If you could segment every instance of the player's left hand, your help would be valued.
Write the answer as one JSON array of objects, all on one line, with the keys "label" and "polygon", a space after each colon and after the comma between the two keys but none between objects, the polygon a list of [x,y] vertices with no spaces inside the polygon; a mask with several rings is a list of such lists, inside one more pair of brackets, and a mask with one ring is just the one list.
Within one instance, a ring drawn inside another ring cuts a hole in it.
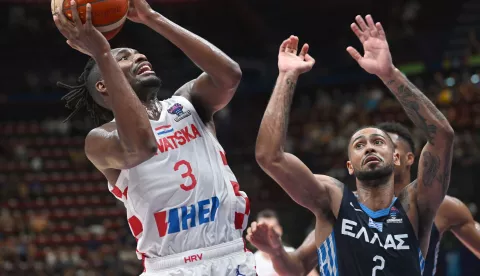
[{"label": "player's left hand", "polygon": [[298,45],[299,39],[295,36],[290,36],[288,39],[284,40],[280,47],[279,51],[278,60],[278,68],[281,73],[294,73],[299,75],[306,72],[310,71],[315,63],[315,60],[308,54],[309,46],[308,44],[304,44],[300,51],[300,52],[297,56],[298,49]]},{"label": "player's left hand", "polygon": [[251,243],[259,250],[272,255],[276,255],[282,247],[282,243],[280,235],[276,233],[272,226],[264,223],[258,223],[254,221],[251,225],[247,230],[246,239]]},{"label": "player's left hand", "polygon": [[62,11],[58,8],[53,16],[55,24],[59,30],[67,39],[67,44],[73,48],[81,52],[94,58],[99,57],[105,53],[109,53],[111,48],[109,43],[101,32],[100,32],[92,25],[92,7],[89,2],[86,6],[86,21],[84,25],[82,23],[77,10],[77,2],[72,0],[71,3],[72,15],[73,23],[68,20]]},{"label": "player's left hand", "polygon": [[362,57],[356,49],[350,46],[346,49],[350,55],[354,58],[363,69],[369,73],[374,74],[382,78],[387,77],[392,74],[394,68],[390,51],[384,30],[380,22],[374,23],[373,19],[370,14],[365,17],[367,24],[362,17],[358,15],[356,18],[356,23],[351,23],[351,28],[363,45],[364,50],[364,54]]},{"label": "player's left hand", "polygon": [[147,2],[146,0],[129,0],[129,10],[127,16],[128,19],[134,22],[139,23],[145,23],[149,16],[153,15],[155,12],[150,6]]}]

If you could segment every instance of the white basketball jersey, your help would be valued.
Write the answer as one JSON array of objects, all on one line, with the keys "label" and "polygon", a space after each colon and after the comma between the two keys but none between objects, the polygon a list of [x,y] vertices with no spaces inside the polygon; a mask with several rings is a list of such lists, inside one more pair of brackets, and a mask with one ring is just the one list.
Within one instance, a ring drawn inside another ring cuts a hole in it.
[{"label": "white basketball jersey", "polygon": [[109,184],[109,189],[126,207],[129,226],[137,241],[137,254],[139,258],[161,257],[186,251],[215,245],[241,238],[243,230],[246,228],[250,211],[249,201],[245,193],[240,191],[236,178],[227,163],[224,151],[214,135],[206,127],[192,105],[185,97],[175,96],[162,102],[162,109],[159,121],[149,120],[157,141],[158,151],[154,157],[131,169],[122,170],[115,185]]},{"label": "white basketball jersey", "polygon": [[[256,271],[258,276],[278,276],[278,274],[275,270],[273,266],[273,264],[270,258],[266,258],[260,250],[259,250],[254,254],[256,266]],[[292,252],[296,250],[294,248],[285,246],[284,249],[287,252]]]}]

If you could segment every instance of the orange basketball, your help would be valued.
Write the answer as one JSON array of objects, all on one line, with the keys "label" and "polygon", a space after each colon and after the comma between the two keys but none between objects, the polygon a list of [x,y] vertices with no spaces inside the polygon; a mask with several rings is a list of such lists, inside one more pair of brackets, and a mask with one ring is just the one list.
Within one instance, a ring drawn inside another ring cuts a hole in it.
[{"label": "orange basketball", "polygon": [[[86,19],[86,7],[87,3],[90,3],[92,7],[92,23],[108,40],[112,39],[121,29],[126,19],[129,6],[128,0],[76,0],[78,12],[81,20],[84,24]],[[68,19],[72,20],[72,13],[70,4],[70,0],[51,0],[51,5],[52,13],[54,13],[58,6],[60,8]]]}]

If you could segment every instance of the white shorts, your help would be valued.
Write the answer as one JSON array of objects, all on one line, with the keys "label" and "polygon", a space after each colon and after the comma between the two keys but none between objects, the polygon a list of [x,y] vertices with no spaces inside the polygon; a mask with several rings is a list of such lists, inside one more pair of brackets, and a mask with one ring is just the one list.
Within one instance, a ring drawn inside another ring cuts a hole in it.
[{"label": "white shorts", "polygon": [[255,259],[252,253],[245,250],[243,238],[233,241],[217,245],[211,247],[193,250],[165,257],[157,258],[146,258],[144,262],[145,272],[140,275],[142,276],[211,276],[256,276],[255,265]]}]

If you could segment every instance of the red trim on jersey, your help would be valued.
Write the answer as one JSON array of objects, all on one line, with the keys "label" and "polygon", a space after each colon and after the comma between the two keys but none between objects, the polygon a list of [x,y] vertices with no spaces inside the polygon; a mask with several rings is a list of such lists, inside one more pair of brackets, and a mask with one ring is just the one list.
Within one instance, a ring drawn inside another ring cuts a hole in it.
[{"label": "red trim on jersey", "polygon": [[121,199],[122,197],[122,193],[120,189],[116,186],[114,186],[111,192],[118,198]]},{"label": "red trim on jersey", "polygon": [[135,216],[133,216],[129,218],[128,221],[129,224],[135,237],[136,237],[141,233],[143,232],[143,227],[141,221]]},{"label": "red trim on jersey", "polygon": [[146,268],[145,263],[146,255],[144,253],[140,253],[142,257],[142,265],[144,269],[143,272],[146,272]]},{"label": "red trim on jersey", "polygon": [[231,181],[232,187],[233,185],[234,192],[236,196],[241,196],[243,195],[239,192],[240,190],[240,188],[238,183],[234,181]]},{"label": "red trim on jersey", "polygon": [[[145,262],[146,254],[141,252],[137,249],[136,248],[136,252],[141,255],[142,265],[144,269],[143,272],[146,272]],[[136,239],[138,243],[138,239],[136,237]]]},{"label": "red trim on jersey", "polygon": [[172,126],[170,125],[163,125],[165,126],[156,127],[155,130],[156,131],[167,128],[170,128]]},{"label": "red trim on jersey", "polygon": [[235,229],[242,229],[244,218],[245,215],[242,213],[235,212],[235,220],[234,218]]},{"label": "red trim on jersey", "polygon": [[249,198],[245,196],[244,198],[246,202],[245,214],[248,215],[249,215],[250,211],[250,203]]},{"label": "red trim on jersey", "polygon": [[168,223],[166,222],[167,216],[167,215],[166,211],[162,211],[160,212],[154,213],[154,216],[159,234],[160,237],[162,237],[166,235]]},{"label": "red trim on jersey", "polygon": [[228,165],[225,153],[221,151],[220,150],[220,154],[224,165]]},{"label": "red trim on jersey", "polygon": [[129,199],[127,197],[128,187],[129,186],[127,186],[124,191],[123,194],[124,197],[125,195],[125,199]]}]

